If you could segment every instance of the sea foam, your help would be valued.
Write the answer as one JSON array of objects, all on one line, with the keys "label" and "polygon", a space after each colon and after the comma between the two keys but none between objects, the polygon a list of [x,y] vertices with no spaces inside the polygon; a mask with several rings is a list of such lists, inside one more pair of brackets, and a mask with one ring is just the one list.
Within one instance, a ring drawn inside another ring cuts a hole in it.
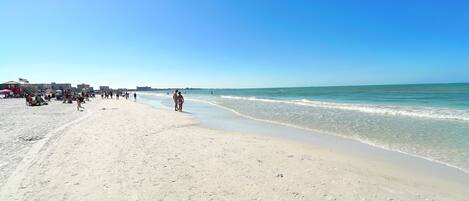
[{"label": "sea foam", "polygon": [[398,115],[421,118],[442,119],[458,120],[465,121],[469,121],[469,111],[465,110],[461,110],[442,108],[419,107],[401,106],[392,106],[380,105],[362,104],[338,103],[321,101],[317,101],[305,99],[295,100],[280,100],[252,97],[230,96],[219,96],[222,98],[227,99],[231,99],[249,101],[255,101],[273,103],[290,104],[302,106],[317,107],[323,108],[344,110],[368,113],[372,114],[387,115],[398,116]]}]

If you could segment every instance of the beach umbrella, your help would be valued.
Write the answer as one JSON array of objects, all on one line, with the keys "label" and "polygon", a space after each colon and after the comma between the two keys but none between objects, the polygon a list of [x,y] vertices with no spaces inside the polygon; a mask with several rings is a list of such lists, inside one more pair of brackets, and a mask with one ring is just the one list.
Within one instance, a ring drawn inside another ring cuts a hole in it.
[{"label": "beach umbrella", "polygon": [[2,89],[4,90],[0,90],[0,94],[1,93],[3,94],[10,93],[13,91],[8,89]]}]

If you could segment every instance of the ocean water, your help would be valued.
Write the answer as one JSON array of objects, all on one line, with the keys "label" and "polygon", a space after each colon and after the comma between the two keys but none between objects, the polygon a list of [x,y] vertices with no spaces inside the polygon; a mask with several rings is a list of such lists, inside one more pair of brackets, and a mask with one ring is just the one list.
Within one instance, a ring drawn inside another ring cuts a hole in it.
[{"label": "ocean water", "polygon": [[[215,105],[251,119],[263,121],[310,130],[325,134],[335,135],[359,141],[386,149],[400,152],[442,163],[469,172],[469,82],[460,84],[387,85],[373,86],[319,87],[284,88],[250,89],[213,89],[183,90],[186,100],[201,101]],[[145,92],[146,98],[156,96],[170,98],[167,91]]]}]

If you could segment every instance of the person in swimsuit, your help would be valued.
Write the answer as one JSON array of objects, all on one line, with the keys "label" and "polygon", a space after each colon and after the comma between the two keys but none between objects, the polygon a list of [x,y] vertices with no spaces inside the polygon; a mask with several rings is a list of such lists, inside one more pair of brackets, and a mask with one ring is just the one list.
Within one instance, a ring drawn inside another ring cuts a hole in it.
[{"label": "person in swimsuit", "polygon": [[83,108],[81,105],[82,102],[81,97],[77,96],[76,98],[77,106],[77,111],[80,111],[81,108]]},{"label": "person in swimsuit", "polygon": [[181,92],[178,92],[177,101],[178,108],[179,112],[183,112],[182,111],[184,100],[184,98],[181,94]]},{"label": "person in swimsuit", "polygon": [[176,91],[173,93],[173,98],[175,111],[178,111],[178,105],[177,101],[178,95],[178,90],[174,90]]}]

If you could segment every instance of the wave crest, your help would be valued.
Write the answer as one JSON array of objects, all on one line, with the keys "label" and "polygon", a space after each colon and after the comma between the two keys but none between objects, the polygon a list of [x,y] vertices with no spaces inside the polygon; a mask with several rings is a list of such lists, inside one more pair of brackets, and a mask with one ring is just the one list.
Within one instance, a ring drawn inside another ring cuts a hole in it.
[{"label": "wave crest", "polygon": [[252,97],[230,96],[220,96],[221,98],[226,99],[263,102],[272,103],[290,104],[294,105],[311,107],[315,107],[333,109],[344,110],[367,113],[374,114],[394,116],[405,116],[421,118],[439,119],[454,120],[469,121],[469,111],[465,110],[461,110],[441,108],[419,107],[397,106],[386,106],[366,104],[337,103],[333,102],[317,101],[305,99],[295,100],[278,100]]}]

